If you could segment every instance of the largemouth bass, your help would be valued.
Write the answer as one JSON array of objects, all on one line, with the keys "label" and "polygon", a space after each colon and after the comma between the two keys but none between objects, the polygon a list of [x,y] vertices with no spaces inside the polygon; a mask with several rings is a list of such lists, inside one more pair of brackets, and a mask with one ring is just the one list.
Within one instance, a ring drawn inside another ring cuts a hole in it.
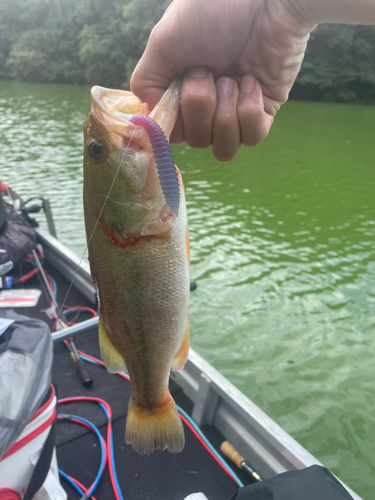
[{"label": "largemouth bass", "polygon": [[91,274],[97,289],[99,308],[99,341],[102,358],[108,371],[112,373],[127,371],[130,376],[132,391],[127,418],[125,440],[139,453],[148,454],[156,449],[180,452],[184,445],[183,427],[174,401],[169,393],[168,384],[170,370],[181,370],[187,361],[189,345],[189,326],[188,319],[190,284],[189,275],[189,245],[184,191],[181,175],[171,159],[167,141],[178,117],[181,83],[175,80],[150,115],[147,104],[143,104],[130,92],[94,87],[91,92],[92,107],[84,126],[84,208]]}]

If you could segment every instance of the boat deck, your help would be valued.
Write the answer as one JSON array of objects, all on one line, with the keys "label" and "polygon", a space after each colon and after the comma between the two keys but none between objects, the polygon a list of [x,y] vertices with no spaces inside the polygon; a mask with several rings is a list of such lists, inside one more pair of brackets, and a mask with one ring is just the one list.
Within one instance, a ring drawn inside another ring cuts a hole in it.
[{"label": "boat deck", "polygon": [[[89,388],[84,387],[76,370],[69,351],[61,341],[54,345],[54,357],[52,381],[55,387],[58,399],[70,397],[84,396],[101,398],[108,402],[112,410],[114,453],[118,478],[124,499],[139,500],[182,500],[191,493],[203,492],[209,500],[229,500],[236,494],[237,486],[206,451],[189,429],[185,428],[186,443],[183,452],[176,454],[155,452],[148,456],[142,456],[132,451],[131,446],[125,444],[124,436],[127,408],[131,391],[129,382],[115,375],[109,374],[104,368],[86,363],[94,384]],[[56,445],[59,468],[79,481],[87,488],[96,477],[100,462],[100,448],[96,436],[88,429],[69,421],[60,421],[57,425]],[[104,437],[106,436],[107,422],[104,412],[96,403],[76,402],[58,406],[58,413],[72,414],[87,418],[97,426]],[[77,349],[100,359],[97,327],[75,338]],[[50,320],[42,310],[49,308],[50,302],[44,291],[36,308],[18,308],[16,312],[45,320],[53,330],[55,320]],[[44,267],[57,282],[57,302],[62,305],[69,285],[68,281],[56,268],[45,262]],[[94,493],[97,500],[114,497],[107,468]],[[170,390],[175,400],[187,413],[191,414],[192,403],[175,382],[170,381]],[[66,302],[66,306],[94,306],[89,300],[73,287]],[[225,439],[214,426],[204,426],[202,430],[217,450]],[[70,499],[77,498],[78,493],[62,478],[62,484]],[[37,277],[27,282],[26,286],[31,288],[42,287]],[[245,484],[251,482],[250,477],[242,471],[238,471],[238,475]],[[90,318],[89,314],[82,313],[79,321]]]}]

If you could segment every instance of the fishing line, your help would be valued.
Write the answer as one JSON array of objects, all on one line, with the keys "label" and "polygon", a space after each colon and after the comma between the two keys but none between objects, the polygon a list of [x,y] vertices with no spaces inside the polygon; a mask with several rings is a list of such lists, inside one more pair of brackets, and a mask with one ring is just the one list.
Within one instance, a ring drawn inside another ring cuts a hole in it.
[{"label": "fishing line", "polygon": [[69,287],[64,299],[63,303],[57,316],[57,322],[59,321],[68,296],[72,287],[86,252],[96,229],[100,219],[113,187],[116,180],[119,172],[122,165],[128,149],[131,143],[133,136],[135,132],[134,128],[131,135],[127,146],[124,152],[118,168],[115,175],[104,202],[91,234],[89,238],[85,248],[75,272]]}]

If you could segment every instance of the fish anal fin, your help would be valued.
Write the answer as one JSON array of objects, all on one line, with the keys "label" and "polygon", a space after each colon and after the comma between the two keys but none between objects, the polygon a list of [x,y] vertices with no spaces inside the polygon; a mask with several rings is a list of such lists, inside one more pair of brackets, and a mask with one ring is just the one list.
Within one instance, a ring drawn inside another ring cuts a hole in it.
[{"label": "fish anal fin", "polygon": [[101,356],[106,368],[109,373],[117,373],[127,371],[126,365],[124,359],[113,344],[109,334],[101,316],[99,312],[99,344],[100,348]]},{"label": "fish anal fin", "polygon": [[173,371],[178,371],[183,369],[187,361],[189,353],[189,320],[188,320],[186,329],[184,339],[181,346],[179,350],[175,356],[172,362],[172,367],[171,367]]},{"label": "fish anal fin", "polygon": [[168,391],[164,404],[155,408],[150,409],[139,406],[131,397],[129,404],[126,426],[125,440],[127,444],[132,444],[133,450],[141,454],[149,454],[156,450],[162,451],[166,449],[172,453],[177,453],[183,450],[184,444],[184,433],[182,423],[179,417],[175,402]]}]

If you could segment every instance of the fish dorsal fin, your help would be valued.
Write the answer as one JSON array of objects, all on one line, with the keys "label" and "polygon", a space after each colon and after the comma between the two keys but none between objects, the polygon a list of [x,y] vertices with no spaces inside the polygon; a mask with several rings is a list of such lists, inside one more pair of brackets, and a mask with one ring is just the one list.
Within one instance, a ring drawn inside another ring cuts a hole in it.
[{"label": "fish dorsal fin", "polygon": [[99,344],[100,348],[101,356],[106,368],[109,373],[117,373],[127,371],[126,365],[124,359],[113,344],[109,334],[99,311]]}]

